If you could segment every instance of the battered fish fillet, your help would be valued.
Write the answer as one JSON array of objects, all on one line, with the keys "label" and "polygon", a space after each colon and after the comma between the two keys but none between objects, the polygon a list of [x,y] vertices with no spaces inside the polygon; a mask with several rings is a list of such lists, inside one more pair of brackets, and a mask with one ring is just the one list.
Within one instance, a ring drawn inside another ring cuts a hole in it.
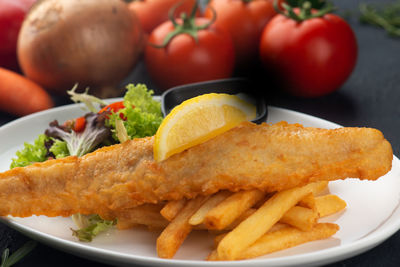
[{"label": "battered fish fillet", "polygon": [[348,177],[375,180],[390,170],[393,156],[391,146],[379,130],[367,128],[342,128],[331,130],[315,128],[306,128],[298,124],[289,125],[283,122],[274,125],[245,123],[202,144],[175,155],[160,163],[155,162],[153,158],[153,137],[133,140],[125,143],[103,148],[79,158],[73,156],[34,164],[23,168],[15,168],[0,174],[0,216],[10,215],[23,217],[32,215],[69,216],[76,213],[87,214],[98,214],[104,218],[112,218],[126,210],[144,203],[159,203],[160,201],[194,197],[200,194],[208,195],[223,189],[234,191],[252,189],[256,188],[266,192],[278,191],[306,184],[314,181],[343,179]]}]

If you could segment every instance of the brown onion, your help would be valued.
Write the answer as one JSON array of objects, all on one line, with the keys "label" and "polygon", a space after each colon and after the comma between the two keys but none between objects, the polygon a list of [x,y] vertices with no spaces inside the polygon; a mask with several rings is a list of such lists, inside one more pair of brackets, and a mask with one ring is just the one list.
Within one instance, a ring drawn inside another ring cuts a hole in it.
[{"label": "brown onion", "polygon": [[20,32],[18,42],[18,55],[20,66],[27,77],[53,92],[62,93],[71,88],[75,83],[79,83],[81,87],[91,86],[91,93],[102,97],[107,96],[116,96],[119,92],[115,90],[118,83],[130,72],[137,61],[143,45],[143,33],[138,19],[134,13],[130,12],[126,3],[121,0],[43,0],[35,4],[25,19]]}]

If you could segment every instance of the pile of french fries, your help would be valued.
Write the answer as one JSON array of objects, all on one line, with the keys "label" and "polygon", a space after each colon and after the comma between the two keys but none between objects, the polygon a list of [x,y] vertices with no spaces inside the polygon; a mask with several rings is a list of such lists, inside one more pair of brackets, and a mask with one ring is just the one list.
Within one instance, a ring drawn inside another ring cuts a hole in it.
[{"label": "pile of french fries", "polygon": [[318,219],[338,212],[346,208],[346,203],[336,195],[327,194],[327,188],[328,182],[317,182],[304,186],[269,194],[256,190],[233,192],[221,191],[209,196],[201,196],[188,200],[184,199],[160,204],[146,204],[126,212],[119,217],[117,227],[121,229],[127,229],[139,224],[148,226],[153,229],[163,229],[157,240],[157,255],[162,258],[173,258],[185,239],[192,230],[208,230],[216,233],[215,246],[206,260],[239,260],[253,258],[315,240],[324,239],[334,235],[339,229],[338,225],[331,223],[318,223]]}]

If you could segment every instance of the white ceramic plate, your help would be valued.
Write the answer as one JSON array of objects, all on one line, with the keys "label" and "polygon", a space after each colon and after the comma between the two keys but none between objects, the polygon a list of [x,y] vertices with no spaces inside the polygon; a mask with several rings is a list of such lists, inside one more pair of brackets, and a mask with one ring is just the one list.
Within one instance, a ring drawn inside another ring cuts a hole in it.
[{"label": "white ceramic plate", "polygon": [[[132,265],[139,264],[157,266],[256,266],[264,266],[321,265],[347,258],[363,252],[379,244],[397,231],[400,227],[400,214],[399,201],[400,193],[399,160],[395,157],[393,161],[393,168],[388,174],[376,181],[372,182],[350,179],[343,181],[331,182],[329,188],[330,192],[338,195],[347,202],[348,206],[344,212],[324,219],[324,221],[334,222],[340,225],[340,230],[331,238],[306,244],[255,259],[235,262],[207,262],[203,260],[212,249],[212,235],[204,232],[191,234],[180,249],[173,260],[157,259],[155,245],[158,232],[150,232],[143,228],[121,231],[113,230],[99,236],[92,243],[81,243],[72,237],[70,228],[75,228],[70,218],[49,218],[42,216],[34,216],[27,218],[3,218],[2,221],[32,238],[65,251],[91,259],[118,265]],[[75,117],[82,116],[83,112],[80,105],[68,105],[28,116],[12,122],[0,128],[0,171],[6,171],[16,151],[22,147],[23,141],[32,142],[38,134],[42,133],[50,121],[57,119],[61,122]],[[293,123],[300,123],[304,125],[325,128],[335,128],[341,126],[327,121],[303,114],[279,108],[270,107],[269,112],[268,122],[277,122],[283,120]]]}]

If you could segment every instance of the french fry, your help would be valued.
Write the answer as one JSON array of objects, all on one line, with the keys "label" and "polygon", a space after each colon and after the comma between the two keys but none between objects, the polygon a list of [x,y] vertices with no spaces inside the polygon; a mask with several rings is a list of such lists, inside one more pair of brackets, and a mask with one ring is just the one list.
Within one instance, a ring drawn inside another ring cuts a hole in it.
[{"label": "french fry", "polygon": [[312,193],[309,194],[301,200],[300,201],[298,204],[298,206],[311,209],[315,211],[317,210],[316,207],[314,194]]},{"label": "french fry", "polygon": [[145,225],[151,228],[156,229],[160,229],[164,228],[168,225],[168,221],[161,216],[160,211],[162,206],[155,204],[143,204],[143,205],[127,210],[117,215],[117,225],[116,225],[118,229],[126,229],[131,228],[137,225]]},{"label": "french fry", "polygon": [[221,191],[211,196],[210,197],[193,215],[188,222],[192,225],[198,225],[202,223],[203,223],[204,219],[208,212],[221,202],[231,195],[231,192],[227,191]]},{"label": "french fry", "polygon": [[331,195],[327,195],[316,197],[315,199],[316,207],[320,217],[324,217],[333,214],[342,210],[346,208],[346,202],[337,196],[335,195],[329,194]]},{"label": "french fry", "polygon": [[181,200],[170,201],[162,208],[160,212],[163,217],[169,221],[172,221],[176,216],[179,212],[184,206],[186,204],[186,200],[184,199],[179,199]]},{"label": "french fry", "polygon": [[[220,234],[214,238],[215,248],[209,255],[207,260],[238,260],[256,257],[311,241],[326,238],[334,234],[338,229],[338,225],[327,223],[316,223],[319,217],[327,216],[346,208],[346,203],[336,195],[316,196],[327,188],[328,182],[316,182],[308,185],[287,190],[276,193],[271,197],[258,190],[242,191],[234,193],[227,191],[222,191],[210,196],[200,196],[194,199],[188,200],[183,199],[162,204],[145,204],[122,212],[117,216],[118,220],[117,227],[121,229],[126,229],[139,224],[158,229],[165,228],[157,240],[157,255],[162,258],[172,258],[184,241],[189,233],[194,229],[218,230]],[[226,233],[220,231],[233,230]]]},{"label": "french fry", "polygon": [[[319,215],[316,209],[314,210],[298,206],[294,206],[285,213],[279,221],[279,222],[291,225],[301,230],[305,231],[309,231],[317,222]],[[250,208],[244,212],[230,225],[223,230],[231,230],[233,229],[250,216],[257,210],[253,208]],[[275,223],[274,228],[276,224]]]},{"label": "french fry", "polygon": [[[283,223],[279,223],[279,222],[272,226],[271,228],[268,232],[268,233],[279,230],[283,228],[288,227],[288,225]],[[217,247],[219,243],[227,234],[227,233],[217,235],[214,239],[214,246]]]},{"label": "french fry", "polygon": [[321,181],[313,183],[315,185],[312,188],[312,192],[314,196],[316,196],[323,192],[323,191],[327,189],[329,181]]},{"label": "french fry", "polygon": [[235,193],[220,203],[215,207],[209,211],[206,215],[204,219],[204,223],[208,229],[221,230],[228,226],[245,211],[250,208],[256,203],[264,197],[264,193],[258,190],[253,190],[249,191],[242,191]]},{"label": "french fry", "polygon": [[238,255],[237,259],[247,259],[257,257],[262,255],[296,246],[304,243],[316,240],[324,239],[329,237],[333,235],[339,230],[339,226],[335,224],[329,223],[319,223],[309,231],[305,232],[292,227],[287,227],[280,230],[265,234],[253,244],[248,248]]},{"label": "french fry", "polygon": [[267,201],[258,210],[225,236],[225,237],[219,244],[217,249],[219,257],[225,260],[234,260],[240,253],[268,231],[274,224],[280,220],[283,215],[309,193],[314,191],[319,185],[319,183],[313,183],[308,185],[278,192]]},{"label": "french fry", "polygon": [[[282,229],[290,227],[286,224],[282,223],[277,223],[267,232],[270,233],[281,230]],[[218,253],[216,249],[214,249],[209,255],[207,258],[207,260],[211,261],[215,261],[219,260]],[[228,233],[224,233],[224,234],[217,235],[214,239],[214,246],[217,247],[219,243],[227,234]]]},{"label": "french fry", "polygon": [[270,229],[268,232],[269,233],[277,231],[282,229],[288,227],[288,225],[283,223],[277,222],[279,223],[274,224]]},{"label": "french fry", "polygon": [[217,250],[215,249],[213,250],[212,250],[210,254],[208,256],[206,260],[209,261],[217,261],[219,260]]},{"label": "french fry", "polygon": [[223,229],[226,230],[232,230],[237,227],[240,223],[252,215],[257,209],[251,208],[245,211],[237,218],[228,226],[225,228]]},{"label": "french fry", "polygon": [[322,192],[326,190],[329,182],[327,181],[319,181],[321,182],[316,182],[314,187],[313,188],[312,193],[309,194],[301,200],[300,201],[298,204],[300,206],[311,209],[316,210],[315,197],[316,196],[320,194]]},{"label": "french fry", "polygon": [[299,206],[294,206],[285,213],[282,217],[279,222],[288,224],[297,228],[303,231],[310,231],[316,224],[319,217],[317,211]]},{"label": "french fry", "polygon": [[157,240],[157,244],[156,244],[158,256],[162,258],[172,258],[175,254],[185,239],[192,229],[192,225],[189,224],[189,220],[192,215],[197,211],[207,198],[208,197],[200,196],[196,198],[188,201],[186,204],[173,220],[167,226],[160,235]]},{"label": "french fry", "polygon": [[268,193],[256,203],[254,204],[252,208],[258,209],[259,208],[275,193]]},{"label": "french fry", "polygon": [[214,247],[216,248],[220,242],[227,234],[228,233],[222,233],[224,234],[220,234],[216,236],[215,235],[214,242]]}]

